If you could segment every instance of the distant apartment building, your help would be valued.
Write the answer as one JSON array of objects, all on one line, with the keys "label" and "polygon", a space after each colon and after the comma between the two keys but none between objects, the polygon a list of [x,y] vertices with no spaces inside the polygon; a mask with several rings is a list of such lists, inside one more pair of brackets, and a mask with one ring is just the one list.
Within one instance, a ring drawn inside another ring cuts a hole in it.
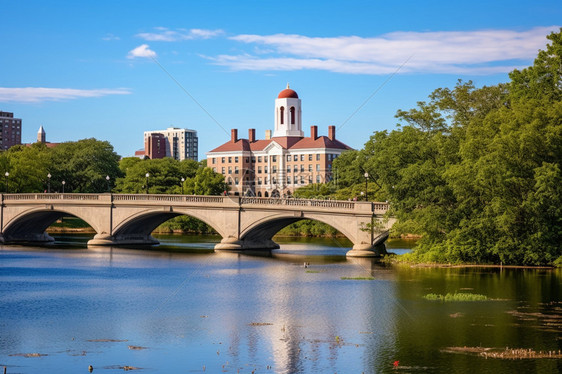
[{"label": "distant apartment building", "polygon": [[144,155],[151,159],[170,157],[180,161],[186,159],[198,160],[198,141],[197,132],[194,130],[171,127],[165,130],[151,131],[144,132]]},{"label": "distant apartment building", "polygon": [[0,150],[6,150],[15,145],[21,144],[21,138],[22,120],[18,118],[14,118],[13,113],[0,111]]},{"label": "distant apartment building", "polygon": [[207,153],[207,166],[212,167],[215,172],[223,174],[231,192],[235,195],[245,195],[267,197],[290,196],[297,188],[314,183],[326,183],[332,179],[332,162],[343,152],[352,148],[337,140],[335,126],[328,126],[328,136],[319,136],[317,126],[310,126],[310,136],[306,137],[302,129],[301,102],[297,93],[288,87],[281,91],[275,101],[274,124],[273,137],[268,129],[264,140],[256,139],[255,129],[249,129],[248,139],[239,139],[237,129],[231,129],[231,140]]}]

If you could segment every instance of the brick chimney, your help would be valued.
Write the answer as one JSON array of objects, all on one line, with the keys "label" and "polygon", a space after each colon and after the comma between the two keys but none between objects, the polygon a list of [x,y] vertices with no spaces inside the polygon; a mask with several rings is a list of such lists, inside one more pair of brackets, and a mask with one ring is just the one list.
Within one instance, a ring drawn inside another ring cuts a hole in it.
[{"label": "brick chimney", "polygon": [[237,135],[237,129],[231,129],[231,140],[233,143],[237,141],[238,140]]},{"label": "brick chimney", "polygon": [[265,140],[270,140],[272,137],[272,130],[266,130],[265,133]]},{"label": "brick chimney", "polygon": [[249,142],[251,143],[256,141],[255,136],[255,129],[249,129]]},{"label": "brick chimney", "polygon": [[329,126],[328,129],[328,138],[333,141],[336,137],[336,130],[335,126]]},{"label": "brick chimney", "polygon": [[317,126],[311,126],[311,138],[314,140],[316,140],[318,136],[318,130]]}]

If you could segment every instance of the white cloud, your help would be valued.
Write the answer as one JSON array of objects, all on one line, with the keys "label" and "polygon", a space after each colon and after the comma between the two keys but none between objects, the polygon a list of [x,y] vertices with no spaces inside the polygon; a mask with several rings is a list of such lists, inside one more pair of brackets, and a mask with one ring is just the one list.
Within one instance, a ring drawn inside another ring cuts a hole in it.
[{"label": "white cloud", "polygon": [[189,29],[181,29],[171,30],[167,28],[163,27],[155,27],[156,32],[144,33],[140,33],[136,35],[136,36],[148,41],[159,41],[170,42],[186,40],[201,39],[207,39],[223,34],[222,30]]},{"label": "white cloud", "polygon": [[117,36],[113,34],[109,33],[102,37],[102,40],[109,41],[113,41],[120,40],[120,37]]},{"label": "white cloud", "polygon": [[234,70],[287,70],[314,69],[353,74],[388,74],[408,60],[400,72],[423,73],[459,73],[490,74],[508,72],[516,68],[527,65],[546,44],[546,36],[552,31],[557,31],[559,27],[538,27],[525,31],[499,30],[490,30],[443,32],[395,32],[371,38],[355,36],[327,37],[311,37],[300,35],[277,34],[273,35],[240,35],[229,38],[236,41],[273,50],[269,53],[262,53],[217,56],[209,58],[219,65],[226,66]]},{"label": "white cloud", "polygon": [[143,44],[139,46],[130,51],[129,52],[127,58],[129,59],[133,59],[137,57],[146,58],[156,58],[157,55],[156,52],[152,51],[147,44]]},{"label": "white cloud", "polygon": [[79,98],[98,97],[110,95],[124,95],[131,94],[130,90],[122,88],[118,89],[93,89],[89,90],[65,88],[26,87],[16,88],[0,87],[0,102],[20,102],[27,103],[49,101],[57,101],[75,99]]}]

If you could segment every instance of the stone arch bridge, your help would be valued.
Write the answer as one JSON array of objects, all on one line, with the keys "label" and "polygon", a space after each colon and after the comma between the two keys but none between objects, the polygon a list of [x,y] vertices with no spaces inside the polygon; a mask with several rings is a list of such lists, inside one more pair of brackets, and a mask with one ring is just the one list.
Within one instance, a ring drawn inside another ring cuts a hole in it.
[{"label": "stone arch bridge", "polygon": [[86,221],[97,233],[87,244],[106,246],[141,244],[159,244],[151,235],[153,230],[168,219],[181,215],[187,215],[205,222],[222,236],[222,241],[215,246],[215,250],[231,251],[268,250],[280,248],[271,238],[282,228],[301,219],[310,219],[323,222],[337,229],[353,243],[353,248],[346,255],[359,257],[374,256],[384,253],[384,242],[388,236],[388,229],[393,220],[384,220],[383,216],[388,211],[388,204],[367,202],[247,197],[215,196],[119,194],[83,194],[33,193],[29,194],[1,194],[0,218],[0,243],[33,243],[54,241],[45,231],[53,222],[64,216],[75,216]]}]

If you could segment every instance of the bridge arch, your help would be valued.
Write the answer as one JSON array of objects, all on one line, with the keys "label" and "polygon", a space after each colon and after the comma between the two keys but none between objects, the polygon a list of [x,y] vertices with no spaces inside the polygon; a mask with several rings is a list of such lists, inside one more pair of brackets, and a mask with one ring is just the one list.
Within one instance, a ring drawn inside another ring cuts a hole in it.
[{"label": "bridge arch", "polygon": [[[356,233],[349,227],[354,227],[344,220],[336,219],[328,214],[301,213],[297,216],[284,213],[277,213],[268,215],[252,222],[241,230],[240,234],[240,238],[243,248],[249,248],[253,249],[264,248],[274,249],[279,247],[272,239],[275,234],[285,227],[293,223],[306,219],[322,222],[334,228],[340,232],[354,244],[360,244]],[[367,226],[360,229],[363,230],[368,230]]]},{"label": "bridge arch", "polygon": [[60,218],[68,216],[76,217],[83,220],[98,233],[102,230],[97,225],[87,217],[83,215],[79,209],[74,209],[71,207],[59,208],[61,207],[53,208],[46,207],[44,208],[35,208],[24,210],[10,219],[4,226],[2,233],[2,240],[5,242],[51,242],[55,240],[44,231]]},{"label": "bridge arch", "polygon": [[151,237],[151,233],[161,224],[175,217],[182,216],[188,216],[200,220],[215,230],[219,235],[224,236],[225,234],[220,225],[213,221],[196,209],[175,209],[171,210],[153,209],[148,209],[129,216],[124,219],[115,226],[111,239],[117,243],[127,243],[158,244],[157,240]]}]

